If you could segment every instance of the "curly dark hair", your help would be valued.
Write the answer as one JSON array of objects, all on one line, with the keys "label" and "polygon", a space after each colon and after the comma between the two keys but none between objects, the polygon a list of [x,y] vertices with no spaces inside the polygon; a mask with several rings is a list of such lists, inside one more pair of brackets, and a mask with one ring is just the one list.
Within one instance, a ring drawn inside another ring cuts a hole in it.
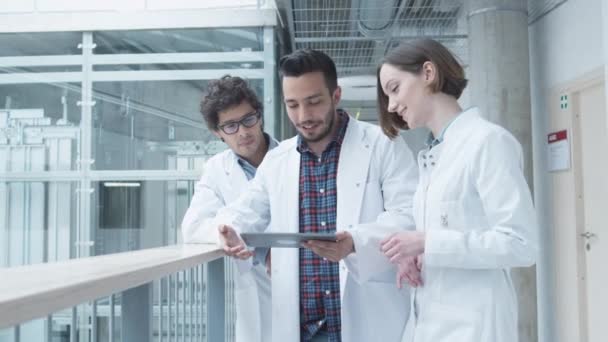
[{"label": "curly dark hair", "polygon": [[255,93],[244,79],[236,76],[225,75],[219,79],[210,81],[208,85],[207,90],[200,104],[200,111],[204,119],[207,126],[210,130],[218,130],[219,118],[219,113],[232,107],[240,105],[244,101],[248,103],[259,113],[263,113],[263,106],[257,97]]}]

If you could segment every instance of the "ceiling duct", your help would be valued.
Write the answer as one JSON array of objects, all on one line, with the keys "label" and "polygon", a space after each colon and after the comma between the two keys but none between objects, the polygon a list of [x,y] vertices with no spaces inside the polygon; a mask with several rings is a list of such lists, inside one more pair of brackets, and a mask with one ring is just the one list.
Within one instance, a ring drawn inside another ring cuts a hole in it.
[{"label": "ceiling duct", "polygon": [[360,31],[364,36],[372,38],[383,38],[392,27],[397,17],[401,3],[407,0],[361,0],[359,9],[358,26]]}]

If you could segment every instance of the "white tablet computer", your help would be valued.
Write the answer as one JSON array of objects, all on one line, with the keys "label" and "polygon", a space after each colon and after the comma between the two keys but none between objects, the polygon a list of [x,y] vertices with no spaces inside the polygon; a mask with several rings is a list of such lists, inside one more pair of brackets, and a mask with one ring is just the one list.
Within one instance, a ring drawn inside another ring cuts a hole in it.
[{"label": "white tablet computer", "polygon": [[245,243],[250,247],[260,247],[283,248],[300,248],[302,242],[311,240],[336,241],[336,233],[286,233],[266,232],[264,233],[242,233],[241,236]]}]

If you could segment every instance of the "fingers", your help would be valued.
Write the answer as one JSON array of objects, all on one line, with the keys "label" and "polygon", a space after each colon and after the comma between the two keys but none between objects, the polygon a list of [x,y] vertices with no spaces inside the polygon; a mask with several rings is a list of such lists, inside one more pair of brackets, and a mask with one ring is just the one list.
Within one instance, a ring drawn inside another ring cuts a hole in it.
[{"label": "fingers", "polygon": [[422,271],[424,259],[424,255],[420,254],[422,255],[420,255],[416,257],[416,261],[417,267],[419,271]]},{"label": "fingers", "polygon": [[251,251],[247,249],[245,245],[239,245],[234,247],[226,246],[223,247],[224,252],[229,256],[234,257],[238,259],[244,260],[249,258],[255,254]]},{"label": "fingers", "polygon": [[[336,242],[332,242],[317,240],[310,240],[305,242],[306,244],[322,249],[329,250],[336,249],[338,243]],[[345,237],[341,238],[344,239],[344,238]]]},{"label": "fingers", "polygon": [[[319,256],[327,259],[333,262],[337,262],[341,259],[338,254],[336,247],[337,243],[328,243],[321,241],[311,241],[313,240],[302,243],[302,247],[310,249],[314,253]],[[331,249],[326,247],[331,246]]]},{"label": "fingers", "polygon": [[416,257],[407,257],[401,258],[397,265],[397,275],[398,279],[397,283],[398,287],[403,285],[404,278],[408,284],[412,287],[419,287],[423,285],[421,274],[417,268],[416,261]]},{"label": "fingers", "polygon": [[228,226],[223,224],[219,226],[218,229],[221,234],[224,235],[226,234],[228,230]]},{"label": "fingers", "polygon": [[417,287],[417,284],[415,280],[410,273],[406,273],[405,276],[406,280],[407,278],[407,283],[412,287]]},{"label": "fingers", "polygon": [[400,289],[402,288],[402,284],[403,274],[402,276],[401,272],[397,271],[396,274],[396,280],[397,288]]},{"label": "fingers", "polygon": [[421,274],[414,270],[410,270],[407,275],[409,280],[409,284],[413,287],[418,287],[422,286],[422,281],[420,275]]},{"label": "fingers", "polygon": [[412,257],[408,257],[407,262],[407,270],[408,276],[411,281],[411,283],[414,287],[418,287],[423,285],[421,274],[420,270],[418,269],[417,262],[417,258]]},{"label": "fingers", "polygon": [[384,254],[390,261],[392,263],[398,262],[403,257],[399,248],[397,247],[399,246],[395,246],[390,249],[384,252]]},{"label": "fingers", "polygon": [[336,241],[340,241],[348,238],[351,234],[349,232],[345,231],[341,231],[336,233]]},{"label": "fingers", "polygon": [[240,252],[245,249],[245,246],[243,245],[238,245],[236,246],[224,246],[224,251],[228,254],[232,256]]},{"label": "fingers", "polygon": [[242,251],[237,253],[235,256],[237,258],[243,260],[245,260],[253,256],[254,254],[253,252],[246,249]]},{"label": "fingers", "polygon": [[381,244],[381,250],[386,254],[387,251],[398,246],[400,241],[399,240],[397,237],[391,237],[393,238],[388,239],[385,243]]},{"label": "fingers", "polygon": [[390,241],[397,233],[394,233],[390,235],[384,239],[380,241],[381,246],[382,246]]}]

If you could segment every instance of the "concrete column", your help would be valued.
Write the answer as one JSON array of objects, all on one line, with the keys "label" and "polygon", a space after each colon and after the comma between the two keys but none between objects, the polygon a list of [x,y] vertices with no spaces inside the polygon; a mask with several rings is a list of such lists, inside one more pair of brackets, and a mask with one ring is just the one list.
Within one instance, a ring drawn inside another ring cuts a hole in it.
[{"label": "concrete column", "polygon": [[[470,58],[469,75],[471,91],[471,103],[477,105],[486,118],[508,129],[520,142],[524,150],[525,173],[528,183],[532,189],[532,135],[531,118],[527,4],[527,0],[467,0],[469,45]],[[519,328],[520,342],[537,342],[536,272],[534,267],[526,269],[517,269],[512,272],[519,303]]]},{"label": "concrete column", "polygon": [[[606,43],[606,39],[608,39],[608,2],[602,0],[602,30],[603,36],[600,41],[604,42],[603,46],[604,52],[604,79],[605,85],[608,80],[608,43]],[[608,86],[605,86],[605,92],[606,108],[608,108]],[[606,120],[606,121],[608,125],[608,120]]]}]

